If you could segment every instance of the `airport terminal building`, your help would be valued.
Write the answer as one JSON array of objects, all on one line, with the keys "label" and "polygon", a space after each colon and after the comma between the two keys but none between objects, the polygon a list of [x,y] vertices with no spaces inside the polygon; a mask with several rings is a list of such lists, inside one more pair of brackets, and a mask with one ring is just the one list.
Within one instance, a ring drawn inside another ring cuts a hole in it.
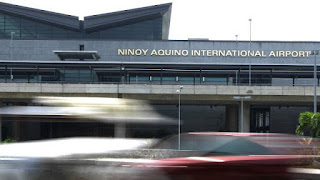
[{"label": "airport terminal building", "polygon": [[[4,3],[0,3],[0,99],[2,106],[32,105],[31,100],[34,96],[110,97],[148,100],[159,113],[178,120],[178,91],[182,85],[181,93],[181,132],[208,131],[240,131],[242,125],[240,100],[234,97],[250,96],[244,100],[243,113],[243,128],[245,132],[257,132],[294,133],[298,122],[299,113],[313,110],[313,99],[314,65],[317,56],[310,53],[310,51],[320,49],[320,42],[251,41],[219,41],[199,39],[185,40],[168,40],[172,4],[165,4],[85,17],[80,21],[78,17],[19,6]],[[72,123],[52,120],[42,121],[32,121],[16,118],[2,117],[2,140],[8,137],[20,140],[38,139],[81,135],[97,136],[95,135],[113,136],[114,124],[102,125],[98,123]],[[126,136],[137,137],[157,137],[176,132],[176,127],[159,127],[128,124]],[[317,86],[319,86],[319,76],[317,76]]]}]

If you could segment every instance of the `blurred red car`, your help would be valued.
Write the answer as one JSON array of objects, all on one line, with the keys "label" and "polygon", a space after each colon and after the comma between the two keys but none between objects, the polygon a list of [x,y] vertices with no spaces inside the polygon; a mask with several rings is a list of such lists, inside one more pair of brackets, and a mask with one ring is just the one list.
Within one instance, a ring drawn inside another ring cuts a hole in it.
[{"label": "blurred red car", "polygon": [[[173,136],[160,140],[148,148],[149,140],[143,142],[136,140],[124,140],[96,138],[85,139],[81,138],[60,140],[51,140],[46,142],[20,143],[5,145],[0,145],[0,180],[7,180],[17,179],[30,180],[110,180],[126,179],[143,180],[210,180],[214,179],[221,180],[281,180],[294,178],[288,170],[293,164],[298,164],[306,163],[305,157],[297,155],[279,155],[280,152],[284,153],[287,146],[284,142],[281,146],[275,146],[282,138],[282,141],[293,140],[294,136],[289,135],[273,134],[227,133],[186,133],[181,135],[181,150],[178,150],[178,136]],[[296,143],[289,142],[290,147]],[[135,146],[144,144],[148,146]]]},{"label": "blurred red car", "polygon": [[[244,133],[209,133],[186,133],[181,135],[181,150],[176,156],[181,156],[192,155],[185,157],[162,159],[148,163],[143,163],[144,167],[161,169],[170,179],[205,180],[213,179],[226,180],[234,179],[241,180],[261,180],[290,179],[295,177],[287,170],[294,165],[303,165],[309,163],[309,158],[297,154],[293,155],[289,150],[296,148],[301,149],[306,148],[300,142],[300,138],[292,135],[276,134]],[[174,136],[163,140],[154,145],[153,148],[160,149],[178,149],[178,136]]]}]

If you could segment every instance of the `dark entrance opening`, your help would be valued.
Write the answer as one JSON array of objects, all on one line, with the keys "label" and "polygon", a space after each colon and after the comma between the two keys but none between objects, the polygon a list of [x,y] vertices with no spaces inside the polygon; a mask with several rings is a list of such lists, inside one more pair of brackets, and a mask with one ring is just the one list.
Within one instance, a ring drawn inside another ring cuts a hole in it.
[{"label": "dark entrance opening", "polygon": [[258,107],[255,106],[251,107],[250,132],[267,133],[271,132],[270,131],[270,107]]}]

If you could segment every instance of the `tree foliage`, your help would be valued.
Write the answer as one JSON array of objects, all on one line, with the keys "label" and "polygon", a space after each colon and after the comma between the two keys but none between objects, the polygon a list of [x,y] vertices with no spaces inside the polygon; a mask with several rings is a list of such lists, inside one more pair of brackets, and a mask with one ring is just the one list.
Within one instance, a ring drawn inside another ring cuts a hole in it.
[{"label": "tree foliage", "polygon": [[305,134],[303,133],[307,133],[313,138],[315,138],[319,136],[320,130],[320,113],[306,112],[304,112],[300,114],[299,120],[299,124],[296,130],[296,134],[301,136]]}]

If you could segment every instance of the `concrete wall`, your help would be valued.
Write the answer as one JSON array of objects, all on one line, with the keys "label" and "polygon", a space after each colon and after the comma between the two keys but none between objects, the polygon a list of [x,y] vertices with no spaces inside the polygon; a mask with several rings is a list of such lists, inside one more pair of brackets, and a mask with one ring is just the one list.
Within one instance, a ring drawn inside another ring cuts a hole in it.
[{"label": "concrete wall", "polygon": [[[116,84],[52,84],[30,83],[0,83],[0,98],[27,98],[40,95],[53,95],[68,96],[72,95],[77,96],[77,95],[86,96],[99,96],[118,97],[118,94],[122,94],[122,97],[143,99],[176,100],[177,96],[176,90],[179,89],[179,85],[158,85]],[[207,85],[184,85],[181,93],[185,100],[199,100],[197,101],[213,100],[230,101],[235,102],[232,96],[247,95],[253,96],[249,101],[251,102],[271,101],[298,102],[313,102],[313,87],[304,87],[282,86],[273,87],[271,86],[229,86]],[[318,86],[317,94],[320,94],[320,89]]]},{"label": "concrete wall", "polygon": [[312,107],[286,106],[272,106],[270,109],[270,132],[277,133],[287,133],[294,134],[299,122],[298,121],[300,113],[307,111],[313,111]]},{"label": "concrete wall", "polygon": [[214,106],[208,105],[204,106],[196,105],[182,105],[181,108],[182,109],[181,114],[181,118],[183,123],[183,127],[182,132],[190,132],[209,131],[225,131],[225,107],[223,106]]},{"label": "concrete wall", "polygon": [[[205,105],[185,105],[183,98],[181,101],[181,121],[182,125],[181,132],[187,132],[210,131],[225,131],[226,127],[225,122],[226,113],[225,106]],[[154,105],[155,110],[159,113],[165,116],[173,119],[178,120],[178,105]]]},{"label": "concrete wall", "polygon": [[234,132],[238,131],[238,124],[239,110],[238,105],[226,105],[226,130],[229,131],[234,131]]},{"label": "concrete wall", "polygon": [[[208,64],[223,64],[227,63],[234,64],[248,64],[250,60],[246,57],[232,57],[192,56],[190,53],[186,56],[151,56],[150,52],[154,49],[173,50],[188,50],[189,52],[192,50],[249,50],[249,42],[245,41],[233,42],[235,41],[100,41],[78,40],[13,40],[12,45],[10,45],[10,40],[1,40],[0,47],[0,60],[11,60],[10,54],[12,51],[12,60],[49,61],[59,61],[58,57],[51,51],[55,50],[74,51],[78,51],[80,43],[84,45],[86,51],[97,51],[101,58],[99,61],[104,62],[137,62],[160,63],[194,63],[199,64],[203,63]],[[252,42],[252,51],[263,51],[267,54],[271,51],[308,51],[316,49],[320,49],[320,43],[316,42],[265,42]],[[253,65],[258,64],[262,65],[269,64],[313,64],[313,57],[267,57],[254,57],[250,58]],[[118,49],[148,49],[149,51],[146,55],[134,56],[118,56]],[[320,63],[320,58],[317,62]]]}]

